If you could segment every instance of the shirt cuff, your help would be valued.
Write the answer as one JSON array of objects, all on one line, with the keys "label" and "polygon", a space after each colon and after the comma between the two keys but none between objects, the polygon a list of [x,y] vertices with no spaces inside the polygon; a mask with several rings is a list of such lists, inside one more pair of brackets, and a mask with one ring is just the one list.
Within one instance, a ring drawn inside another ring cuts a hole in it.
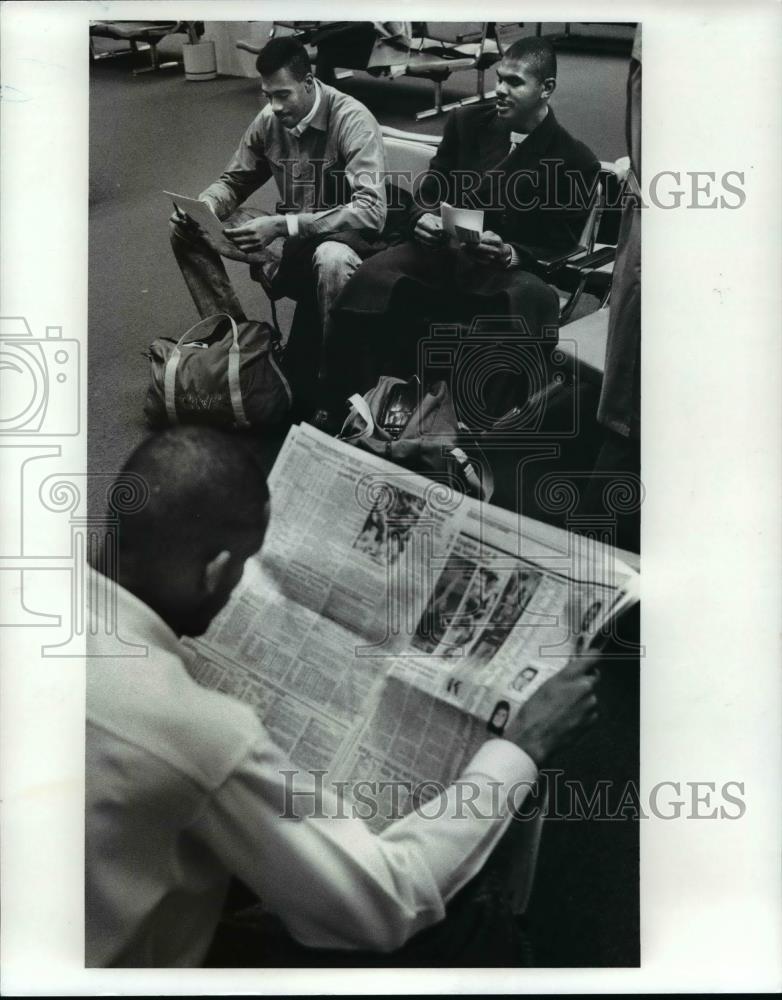
[{"label": "shirt cuff", "polygon": [[506,269],[518,268],[521,264],[521,256],[517,248],[511,245],[511,253],[510,258],[506,265]]},{"label": "shirt cuff", "polygon": [[287,214],[285,217],[288,235],[290,237],[298,236],[299,232],[299,222],[297,214]]},{"label": "shirt cuff", "polygon": [[488,777],[494,782],[500,782],[505,795],[516,799],[521,786],[531,786],[538,778],[538,768],[530,756],[516,744],[506,739],[492,738],[483,744],[460,775],[460,779],[465,779],[472,775],[480,774]]}]

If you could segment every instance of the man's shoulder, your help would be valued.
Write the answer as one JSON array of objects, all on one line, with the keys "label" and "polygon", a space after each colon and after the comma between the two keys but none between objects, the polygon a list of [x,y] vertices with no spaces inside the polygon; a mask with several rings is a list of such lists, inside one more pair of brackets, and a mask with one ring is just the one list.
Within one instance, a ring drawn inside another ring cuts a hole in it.
[{"label": "man's shoulder", "polygon": [[464,134],[470,134],[478,132],[494,122],[497,116],[496,110],[493,104],[480,104],[454,109],[450,114],[446,122],[450,122],[457,131]]},{"label": "man's shoulder", "polygon": [[251,141],[268,137],[269,130],[280,126],[271,109],[270,105],[266,103],[250,122],[246,130],[245,137]]},{"label": "man's shoulder", "polygon": [[559,121],[554,120],[553,143],[557,149],[557,153],[567,160],[568,164],[576,168],[586,170],[599,165],[599,160],[595,153],[583,142],[572,135]]},{"label": "man's shoulder", "polygon": [[365,125],[379,132],[380,126],[372,112],[360,101],[336,88],[321,84],[324,99],[329,110],[329,115],[336,117],[340,122],[348,121],[352,123]]},{"label": "man's shoulder", "polygon": [[171,652],[153,649],[148,657],[87,657],[87,712],[88,732],[103,745],[134,747],[134,751],[153,756],[187,777],[206,792],[219,787],[264,730],[251,708],[230,696],[204,687],[195,681],[187,671],[184,660]]}]

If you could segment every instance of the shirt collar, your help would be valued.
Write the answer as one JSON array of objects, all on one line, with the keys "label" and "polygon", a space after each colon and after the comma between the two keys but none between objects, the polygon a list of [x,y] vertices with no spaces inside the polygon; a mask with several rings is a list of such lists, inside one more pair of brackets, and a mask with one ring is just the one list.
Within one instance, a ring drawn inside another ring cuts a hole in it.
[{"label": "shirt collar", "polygon": [[322,86],[319,81],[315,78],[315,99],[312,107],[309,113],[295,126],[289,130],[292,135],[298,138],[301,137],[306,130],[313,122],[320,107],[322,96]]},{"label": "shirt collar", "polygon": [[113,623],[118,635],[128,637],[143,637],[149,644],[172,653],[181,658],[183,651],[176,633],[169,626],[154,610],[128,590],[93,568],[88,566],[87,604],[91,612],[91,624],[100,619],[108,619],[110,623],[114,616],[110,610],[113,606],[116,610],[116,619]]}]

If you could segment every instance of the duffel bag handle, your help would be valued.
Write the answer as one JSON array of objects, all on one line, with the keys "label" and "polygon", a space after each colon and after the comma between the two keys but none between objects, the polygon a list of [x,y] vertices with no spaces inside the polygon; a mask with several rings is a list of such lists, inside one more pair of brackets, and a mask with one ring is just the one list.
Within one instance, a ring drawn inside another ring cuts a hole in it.
[{"label": "duffel bag handle", "polygon": [[364,430],[359,437],[370,437],[374,434],[375,428],[375,422],[369,405],[364,397],[359,394],[353,394],[348,399],[348,401],[358,414],[364,421],[366,425]]},{"label": "duffel bag handle", "polygon": [[480,476],[476,470],[475,464],[462,448],[454,447],[448,452],[457,462],[466,481],[476,497],[486,502],[490,501],[494,491],[494,478],[490,463],[483,461]]},{"label": "duffel bag handle", "polygon": [[176,408],[175,392],[177,368],[181,359],[181,348],[187,344],[189,339],[198,340],[192,335],[206,324],[214,324],[214,320],[219,317],[226,317],[230,322],[232,333],[232,342],[228,352],[228,384],[231,403],[237,428],[245,429],[250,427],[244,409],[241,391],[240,376],[240,351],[238,327],[233,317],[226,313],[219,313],[201,320],[184,333],[177,343],[167,361],[164,373],[164,397],[166,410],[169,420],[173,424],[179,423]]}]

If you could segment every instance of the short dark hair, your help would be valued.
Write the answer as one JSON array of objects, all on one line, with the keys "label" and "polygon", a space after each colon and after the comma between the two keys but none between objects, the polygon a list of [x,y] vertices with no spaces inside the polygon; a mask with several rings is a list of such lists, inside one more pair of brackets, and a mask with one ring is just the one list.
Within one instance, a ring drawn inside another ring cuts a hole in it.
[{"label": "short dark hair", "polygon": [[538,80],[542,82],[547,78],[557,78],[557,62],[556,55],[553,45],[548,39],[541,37],[527,37],[518,40],[508,47],[504,55],[505,59],[524,62],[533,69]]},{"label": "short dark hair", "polygon": [[209,427],[181,426],[153,434],[140,444],[126,461],[109,494],[109,503],[117,523],[120,552],[155,563],[162,555],[175,557],[179,553],[196,551],[210,558],[236,540],[263,526],[269,494],[265,473],[250,441]]},{"label": "short dark hair", "polygon": [[288,69],[291,74],[296,80],[301,81],[312,71],[310,59],[304,46],[293,36],[285,36],[270,40],[257,56],[256,67],[261,76],[269,76],[284,68]]}]

